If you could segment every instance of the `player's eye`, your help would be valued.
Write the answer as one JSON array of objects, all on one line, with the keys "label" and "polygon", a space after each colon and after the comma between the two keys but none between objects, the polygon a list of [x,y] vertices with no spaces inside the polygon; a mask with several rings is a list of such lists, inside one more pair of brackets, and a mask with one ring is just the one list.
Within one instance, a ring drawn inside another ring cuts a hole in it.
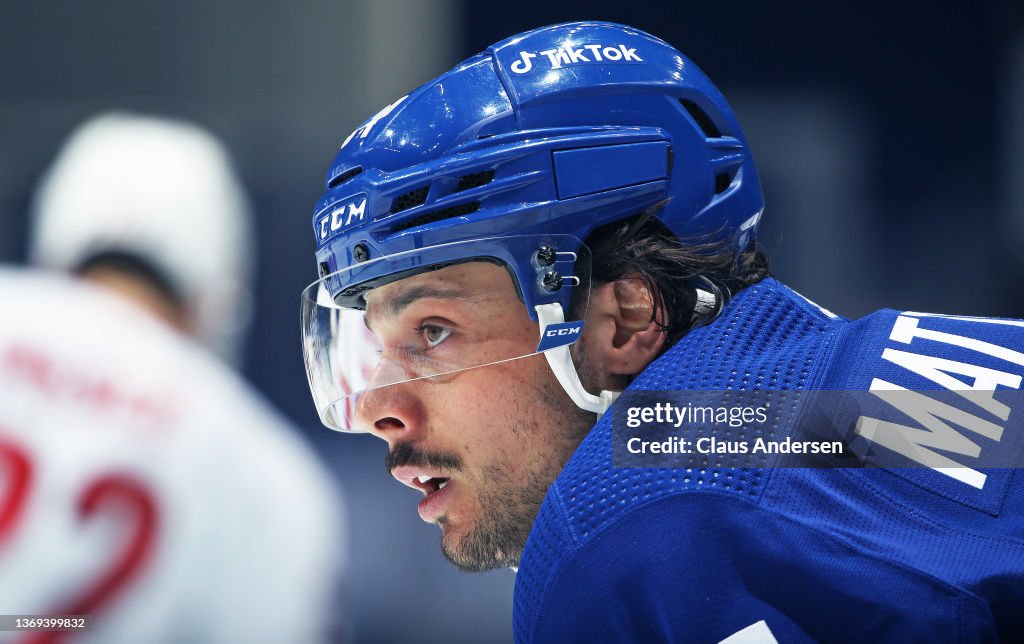
[{"label": "player's eye", "polygon": [[421,326],[417,329],[418,333],[424,338],[429,348],[433,348],[437,346],[450,336],[452,329],[436,325],[426,324]]}]

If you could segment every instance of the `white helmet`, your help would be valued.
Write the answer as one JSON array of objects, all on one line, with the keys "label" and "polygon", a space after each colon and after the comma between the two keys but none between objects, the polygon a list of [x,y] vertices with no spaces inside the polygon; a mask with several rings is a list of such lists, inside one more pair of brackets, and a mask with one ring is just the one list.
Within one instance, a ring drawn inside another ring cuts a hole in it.
[{"label": "white helmet", "polygon": [[249,204],[224,147],[208,132],[185,122],[120,113],[106,113],[90,119],[73,133],[42,181],[36,195],[30,256],[35,264],[72,271],[100,252],[125,252],[146,261],[163,274],[185,301],[190,326],[199,340],[227,360],[234,361],[251,311],[249,258],[254,245]]}]

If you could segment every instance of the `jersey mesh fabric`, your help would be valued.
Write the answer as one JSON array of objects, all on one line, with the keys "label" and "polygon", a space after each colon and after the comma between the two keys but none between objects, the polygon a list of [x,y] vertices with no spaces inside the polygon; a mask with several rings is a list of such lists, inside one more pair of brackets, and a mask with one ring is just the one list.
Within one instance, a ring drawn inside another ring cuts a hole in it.
[{"label": "jersey mesh fabric", "polygon": [[[966,485],[951,472],[929,467],[811,469],[775,468],[767,460],[748,469],[633,469],[612,467],[612,417],[610,413],[595,425],[550,489],[525,548],[516,585],[514,624],[517,641],[584,641],[587,637],[610,641],[718,641],[762,619],[780,641],[985,641],[1018,639],[1024,625],[1024,472],[1004,466],[986,468],[974,461],[986,478],[981,486]],[[804,390],[875,391],[874,381],[891,382],[926,398],[937,382],[924,367],[906,368],[884,356],[893,349],[958,377],[961,387],[985,388],[969,374],[999,375],[1001,387],[990,396],[1008,404],[1009,415],[986,436],[950,429],[943,435],[962,437],[983,454],[1022,455],[1024,432],[1020,385],[1024,374],[1024,322],[883,311],[852,321],[834,317],[771,278],[740,293],[713,324],[693,332],[646,369],[629,388],[650,391],[725,390]],[[806,419],[795,406],[787,417],[773,416],[758,428],[715,427],[715,436],[723,441],[789,438]],[[922,432],[902,407],[826,418],[837,431],[873,414],[910,432]],[[931,417],[956,424],[983,420],[982,407],[967,402]],[[954,452],[949,443],[935,443],[936,448],[969,460],[970,451]]]},{"label": "jersey mesh fabric", "polygon": [[[691,332],[638,376],[629,388],[636,390],[726,390],[749,389],[780,390],[813,388],[818,366],[842,324],[771,278],[740,291],[714,323]],[[718,468],[698,469],[634,469],[611,467],[612,414],[608,413],[594,426],[550,489],[527,542],[516,582],[514,606],[514,627],[517,641],[530,641],[546,588],[561,559],[592,535],[638,507],[681,490],[710,491],[759,500],[771,470]]]}]

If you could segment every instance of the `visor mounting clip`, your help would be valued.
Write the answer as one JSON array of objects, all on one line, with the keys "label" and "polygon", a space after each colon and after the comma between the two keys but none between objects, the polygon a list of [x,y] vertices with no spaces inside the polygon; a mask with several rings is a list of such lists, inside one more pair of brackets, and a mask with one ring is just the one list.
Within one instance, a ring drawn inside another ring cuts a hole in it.
[{"label": "visor mounting clip", "polygon": [[536,258],[537,264],[543,267],[547,267],[553,265],[556,260],[556,251],[550,246],[545,245],[538,248],[536,252]]},{"label": "visor mounting clip", "polygon": [[563,278],[557,271],[547,271],[542,278],[542,285],[547,292],[554,292],[560,289],[563,284]]}]

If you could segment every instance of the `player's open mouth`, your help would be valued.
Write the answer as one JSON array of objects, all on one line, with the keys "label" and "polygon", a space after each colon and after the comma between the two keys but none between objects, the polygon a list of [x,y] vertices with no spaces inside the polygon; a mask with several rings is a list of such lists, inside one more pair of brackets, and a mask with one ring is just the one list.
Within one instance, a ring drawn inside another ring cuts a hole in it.
[{"label": "player's open mouth", "polygon": [[445,512],[444,507],[451,494],[452,487],[450,479],[442,477],[430,478],[424,482],[418,481],[419,486],[424,490],[426,495],[418,505],[418,512],[422,520],[429,522],[433,522]]},{"label": "player's open mouth", "polygon": [[422,475],[413,479],[413,486],[424,491],[428,495],[439,490],[444,488],[448,483],[450,479],[445,477],[434,477],[426,475]]},{"label": "player's open mouth", "polygon": [[432,522],[443,513],[445,503],[451,492],[451,478],[442,476],[440,471],[425,472],[422,467],[408,466],[401,466],[393,469],[391,473],[398,480],[408,486],[423,492],[425,496],[418,505],[419,514],[424,521]]},{"label": "player's open mouth", "polygon": [[444,488],[449,482],[451,478],[442,476],[440,472],[424,472],[423,469],[409,466],[395,467],[391,472],[394,477],[400,482],[408,486],[423,491],[426,496]]}]

